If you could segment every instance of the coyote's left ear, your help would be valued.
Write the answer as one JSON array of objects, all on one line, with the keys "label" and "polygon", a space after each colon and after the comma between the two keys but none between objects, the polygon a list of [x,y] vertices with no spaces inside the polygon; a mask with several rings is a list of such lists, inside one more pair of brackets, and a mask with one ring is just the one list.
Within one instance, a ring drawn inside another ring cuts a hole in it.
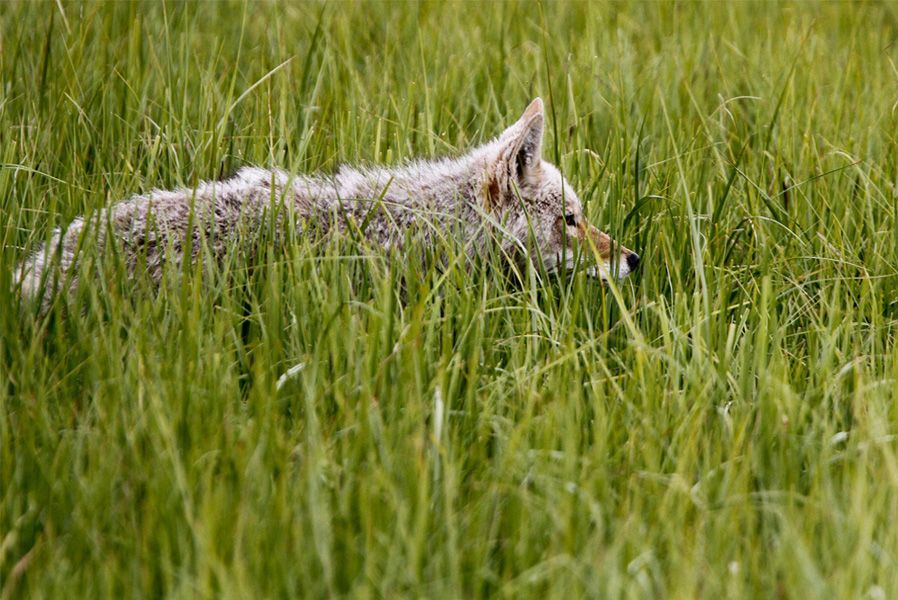
[{"label": "coyote's left ear", "polygon": [[544,125],[544,107],[541,99],[536,97],[526,109],[520,119],[500,136],[501,146],[499,159],[505,163],[508,175],[514,177],[520,185],[538,173],[542,158],[542,141]]}]

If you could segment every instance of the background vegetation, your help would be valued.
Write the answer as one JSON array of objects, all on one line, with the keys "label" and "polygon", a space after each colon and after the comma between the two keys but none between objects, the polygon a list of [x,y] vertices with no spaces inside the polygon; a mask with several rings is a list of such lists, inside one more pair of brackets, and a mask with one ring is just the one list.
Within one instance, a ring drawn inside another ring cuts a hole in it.
[{"label": "background vegetation", "polygon": [[[0,593],[5,597],[298,596],[888,597],[898,597],[898,352],[896,53],[898,14],[891,3],[292,3],[70,2],[0,3]],[[219,274],[173,273],[159,294],[125,278],[113,259],[44,318],[10,292],[13,266],[57,225],[137,192],[217,178],[244,164],[277,164],[296,171],[329,170],[341,162],[385,162],[458,153],[499,133],[538,94],[548,102],[547,152],[580,191],[590,220],[644,256],[641,271],[614,289],[575,277],[510,287],[489,267],[472,275],[370,253],[353,243],[271,249],[255,272],[230,263]]]}]

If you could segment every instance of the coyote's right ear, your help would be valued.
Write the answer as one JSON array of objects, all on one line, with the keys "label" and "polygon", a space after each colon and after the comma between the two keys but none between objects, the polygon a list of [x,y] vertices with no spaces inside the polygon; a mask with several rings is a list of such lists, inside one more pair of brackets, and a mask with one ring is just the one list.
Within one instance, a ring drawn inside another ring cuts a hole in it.
[{"label": "coyote's right ear", "polygon": [[516,198],[517,192],[524,184],[538,179],[542,158],[542,141],[544,122],[544,107],[541,98],[536,98],[527,108],[518,121],[503,132],[496,141],[497,151],[484,183],[484,194],[486,209],[493,209],[506,204]]},{"label": "coyote's right ear", "polygon": [[500,137],[501,150],[498,159],[503,162],[506,169],[506,173],[520,185],[538,174],[542,158],[542,141],[544,125],[544,107],[541,98],[536,98],[527,108],[519,120],[505,131]]}]

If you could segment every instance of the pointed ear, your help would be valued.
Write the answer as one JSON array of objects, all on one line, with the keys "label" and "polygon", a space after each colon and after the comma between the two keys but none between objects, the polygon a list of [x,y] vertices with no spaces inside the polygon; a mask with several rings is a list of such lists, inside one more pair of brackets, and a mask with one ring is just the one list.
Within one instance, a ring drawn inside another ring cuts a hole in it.
[{"label": "pointed ear", "polygon": [[516,178],[519,184],[538,172],[542,158],[542,141],[544,125],[544,107],[541,98],[536,98],[526,109],[520,119],[500,136],[501,148],[499,158],[506,163],[507,173]]}]

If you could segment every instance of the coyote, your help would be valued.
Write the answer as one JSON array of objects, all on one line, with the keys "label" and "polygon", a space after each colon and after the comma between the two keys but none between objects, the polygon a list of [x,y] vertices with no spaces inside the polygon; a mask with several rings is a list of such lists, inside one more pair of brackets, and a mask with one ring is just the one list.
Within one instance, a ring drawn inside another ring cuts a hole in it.
[{"label": "coyote", "polygon": [[299,233],[358,234],[386,250],[404,247],[411,239],[432,246],[451,232],[458,233],[470,258],[476,257],[490,240],[498,240],[503,255],[542,263],[548,273],[581,262],[590,276],[624,278],[637,267],[640,257],[585,221],[579,199],[561,173],[541,157],[544,122],[543,102],[536,97],[517,122],[492,141],[460,157],[431,161],[414,161],[400,167],[339,168],[335,174],[293,175],[279,169],[243,168],[227,180],[201,183],[193,189],[155,191],[121,201],[87,219],[77,218],[64,231],[56,230],[49,241],[19,265],[15,278],[24,296],[50,301],[54,289],[72,289],[77,281],[77,258],[87,230],[95,231],[97,248],[104,248],[108,237],[119,246],[129,273],[143,271],[158,283],[165,264],[180,266],[184,260],[195,260],[203,246],[219,258],[274,223],[282,228],[289,217]]}]

